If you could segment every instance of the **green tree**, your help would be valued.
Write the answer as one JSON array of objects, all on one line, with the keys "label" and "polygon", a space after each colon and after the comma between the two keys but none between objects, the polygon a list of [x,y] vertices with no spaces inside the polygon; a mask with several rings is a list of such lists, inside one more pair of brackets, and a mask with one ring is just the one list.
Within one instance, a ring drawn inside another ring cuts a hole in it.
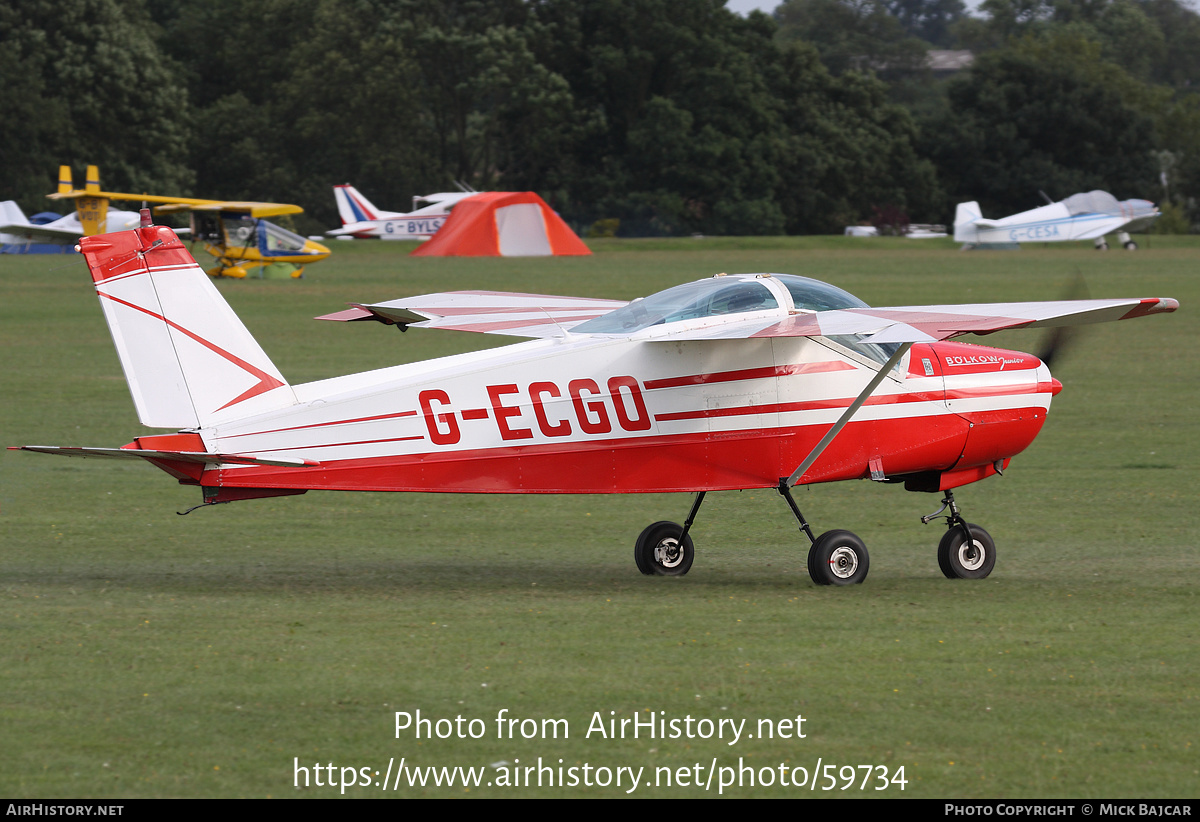
[{"label": "green tree", "polygon": [[[775,16],[780,25],[780,38],[785,41],[799,40],[815,45],[823,65],[836,75],[852,70],[877,72],[880,76],[891,77],[919,70],[924,64],[929,44],[915,37],[890,7],[904,5],[897,2],[889,3],[882,0],[788,0],[776,9]],[[914,6],[907,18],[913,28],[920,28],[919,12]]]},{"label": "green tree", "polygon": [[193,180],[187,163],[188,104],[185,89],[175,81],[169,62],[163,57],[152,37],[153,25],[139,0],[80,0],[66,4],[42,0],[15,0],[0,7],[0,71],[5,79],[0,97],[0,137],[5,147],[5,162],[0,165],[0,183],[38,211],[46,208],[46,201],[37,196],[52,192],[58,164],[70,164],[79,176],[87,163],[99,165],[104,187],[137,191],[185,191]]},{"label": "green tree", "polygon": [[894,16],[908,34],[943,49],[951,48],[956,44],[952,27],[966,16],[966,8],[962,0],[884,0],[883,4],[889,13]]},{"label": "green tree", "polygon": [[1119,68],[1101,59],[1099,46],[1078,37],[1062,37],[1046,39],[1028,38],[1009,48],[982,55],[968,75],[955,79],[949,86],[949,108],[944,120],[929,130],[932,158],[953,201],[979,200],[985,214],[1001,216],[1037,206],[1039,189],[1059,199],[1074,193],[1097,188],[1107,190],[1122,199],[1152,195],[1157,173],[1153,124],[1148,116],[1125,100],[1138,85]]},{"label": "green tree", "polygon": [[939,216],[937,209],[940,198],[937,176],[931,163],[917,155],[918,129],[905,109],[887,101],[887,87],[877,78],[853,72],[834,78],[821,66],[812,47],[794,46],[784,51],[777,94],[789,101],[784,118],[787,134],[781,157],[781,183],[776,198],[782,203],[788,233],[839,233],[843,226],[868,218],[876,208],[890,207],[905,210],[915,221],[929,221]]},{"label": "green tree", "polygon": [[1200,15],[1179,0],[1138,0],[1137,5],[1146,16],[1155,22],[1164,40],[1163,47],[1153,53],[1152,80],[1193,94],[1200,86]]},{"label": "green tree", "polygon": [[570,170],[570,193],[561,204],[571,218],[586,225],[601,217],[620,216],[622,233],[776,233],[783,230],[783,217],[773,198],[779,178],[775,170],[780,143],[779,102],[770,91],[762,69],[773,60],[775,25],[761,13],[745,20],[727,11],[719,0],[688,0],[669,4],[656,0],[551,0],[535,7],[540,30],[535,52],[546,68],[565,79],[575,103],[575,129],[564,168]]}]

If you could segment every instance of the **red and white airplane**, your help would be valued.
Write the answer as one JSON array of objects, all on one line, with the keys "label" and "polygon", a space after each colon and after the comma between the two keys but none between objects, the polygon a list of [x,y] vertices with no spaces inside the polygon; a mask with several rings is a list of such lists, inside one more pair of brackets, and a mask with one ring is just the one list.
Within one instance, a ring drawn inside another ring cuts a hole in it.
[{"label": "red and white airplane", "polygon": [[343,225],[338,229],[327,231],[326,235],[341,238],[378,238],[388,240],[427,240],[441,228],[453,207],[462,200],[480,193],[465,186],[458,192],[441,192],[413,198],[413,212],[403,213],[386,211],[376,207],[350,184],[334,185],[335,198]]},{"label": "red and white airplane", "polygon": [[807,569],[817,584],[857,584],[867,576],[869,555],[860,538],[842,529],[815,536],[790,495],[793,485],[867,478],[945,495],[942,501],[948,526],[938,550],[939,565],[948,578],[981,578],[995,566],[995,545],[985,530],[962,519],[951,490],[1001,472],[1038,434],[1059,384],[1042,361],[1030,354],[944,341],[959,334],[1103,322],[1174,311],[1179,303],[1163,298],[873,308],[830,284],[787,274],[720,274],[629,302],[496,292],[449,292],[360,306],[321,319],[372,319],[401,326],[465,330],[533,338],[522,343],[298,385],[286,382],[170,228],[152,226],[147,212],[141,229],[85,238],[80,244],[115,341],[141,423],[179,432],[138,437],[121,448],[24,447],[61,455],[146,459],[186,485],[200,486],[205,504],[300,493],[310,489],[493,493],[586,493],[697,492],[686,523],[656,522],[636,539],[635,562],[645,574],[684,575],[694,561],[690,528],[706,491],[774,487],[785,498],[811,542]]}]

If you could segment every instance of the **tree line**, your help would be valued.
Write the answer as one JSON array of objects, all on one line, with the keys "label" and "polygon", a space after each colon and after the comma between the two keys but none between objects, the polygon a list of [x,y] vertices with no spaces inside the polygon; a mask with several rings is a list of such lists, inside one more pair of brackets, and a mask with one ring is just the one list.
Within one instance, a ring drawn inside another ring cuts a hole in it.
[{"label": "tree line", "polygon": [[[978,199],[985,214],[999,216],[1040,205],[1039,190],[1057,199],[1096,187],[1165,204],[1164,226],[1185,230],[1200,218],[1200,18],[1179,0],[985,0],[978,16],[967,15],[961,0],[788,0],[772,15],[736,16],[719,0],[208,0],[14,0],[0,6],[0,199],[17,199],[28,212],[46,210],[58,164],[99,164],[104,186],[115,190],[300,203],[307,211],[296,226],[307,233],[338,224],[331,185],[350,181],[384,208],[403,211],[413,195],[451,189],[457,181],[480,190],[535,190],[580,231],[602,220],[619,220],[621,235],[829,233],[884,213],[902,213],[915,222],[949,222],[956,202]],[[928,68],[930,48],[971,50],[975,63],[949,77]]]}]

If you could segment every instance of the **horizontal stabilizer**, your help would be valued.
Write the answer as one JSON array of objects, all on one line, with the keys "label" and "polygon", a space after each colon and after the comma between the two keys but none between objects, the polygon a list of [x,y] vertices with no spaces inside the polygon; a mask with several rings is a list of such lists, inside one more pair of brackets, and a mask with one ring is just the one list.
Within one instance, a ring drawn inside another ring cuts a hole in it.
[{"label": "horizontal stabilizer", "polygon": [[279,458],[269,459],[235,454],[101,447],[19,446],[8,450],[22,450],[63,456],[76,457],[157,460],[195,464],[214,465],[230,464],[237,465],[253,465],[279,467],[317,467],[320,463],[312,460]]}]

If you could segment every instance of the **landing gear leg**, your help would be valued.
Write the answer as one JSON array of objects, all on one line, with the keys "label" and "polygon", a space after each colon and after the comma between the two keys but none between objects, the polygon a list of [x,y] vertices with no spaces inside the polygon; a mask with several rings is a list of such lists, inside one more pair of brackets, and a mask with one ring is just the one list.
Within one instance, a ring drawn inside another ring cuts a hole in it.
[{"label": "landing gear leg", "polygon": [[932,514],[922,517],[922,523],[927,524],[948,509],[950,513],[946,516],[948,530],[939,543],[938,552],[939,567],[948,579],[978,579],[987,577],[993,569],[996,561],[995,545],[990,535],[978,525],[967,523],[958,510],[951,490],[947,490],[940,509]]},{"label": "landing gear leg", "polygon": [[807,561],[810,577],[817,585],[848,585],[862,583],[869,571],[869,556],[863,541],[849,530],[831,530],[816,538],[792,496],[786,479],[782,479],[777,490],[784,497],[800,525],[800,529],[807,535],[811,543]]},{"label": "landing gear leg", "polygon": [[793,497],[786,479],[781,479],[777,489],[779,494],[784,497],[799,523],[800,528],[808,537],[811,544],[817,542],[814,536],[810,526],[805,519]]}]

